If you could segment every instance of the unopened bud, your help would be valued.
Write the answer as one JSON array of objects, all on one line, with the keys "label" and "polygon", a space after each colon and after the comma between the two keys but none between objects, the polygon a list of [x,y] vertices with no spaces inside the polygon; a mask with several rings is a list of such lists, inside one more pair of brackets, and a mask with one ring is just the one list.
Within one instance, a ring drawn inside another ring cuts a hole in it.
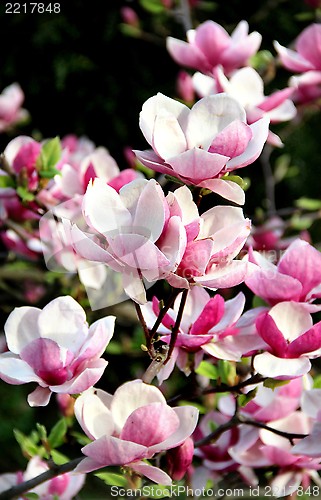
[{"label": "unopened bud", "polygon": [[168,471],[169,474],[173,480],[177,481],[181,480],[192,463],[194,451],[194,444],[193,439],[189,437],[179,446],[168,451],[166,455]]}]

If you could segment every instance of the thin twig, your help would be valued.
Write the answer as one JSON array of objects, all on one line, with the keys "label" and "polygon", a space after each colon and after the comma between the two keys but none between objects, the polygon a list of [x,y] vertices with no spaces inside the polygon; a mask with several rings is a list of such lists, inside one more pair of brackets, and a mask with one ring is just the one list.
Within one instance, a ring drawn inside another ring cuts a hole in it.
[{"label": "thin twig", "polygon": [[147,350],[153,360],[156,356],[156,353],[153,345],[149,329],[148,328],[143,315],[141,309],[140,305],[138,303],[134,302],[135,307],[137,315],[142,327],[145,336],[146,346]]},{"label": "thin twig", "polygon": [[184,310],[189,289],[185,289],[182,293],[182,295],[178,313],[176,319],[174,326],[172,330],[171,335],[169,347],[166,359],[164,362],[164,365],[169,361],[175,345],[177,338]]}]

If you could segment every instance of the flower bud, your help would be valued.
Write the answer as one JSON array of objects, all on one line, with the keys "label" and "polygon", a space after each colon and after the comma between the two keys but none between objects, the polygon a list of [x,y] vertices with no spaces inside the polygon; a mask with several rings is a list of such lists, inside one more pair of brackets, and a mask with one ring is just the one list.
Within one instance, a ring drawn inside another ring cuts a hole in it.
[{"label": "flower bud", "polygon": [[178,481],[183,478],[185,474],[192,462],[194,451],[194,443],[192,438],[188,437],[181,445],[168,451],[166,455],[168,470],[168,472],[172,479]]}]

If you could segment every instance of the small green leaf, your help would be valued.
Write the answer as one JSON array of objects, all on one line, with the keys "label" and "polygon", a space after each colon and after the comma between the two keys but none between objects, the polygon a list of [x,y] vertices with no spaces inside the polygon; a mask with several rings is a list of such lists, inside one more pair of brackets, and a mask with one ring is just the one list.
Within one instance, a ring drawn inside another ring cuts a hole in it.
[{"label": "small green leaf", "polygon": [[185,185],[184,182],[177,178],[173,176],[166,174],[163,176],[168,180],[175,183],[182,185]]},{"label": "small green leaf", "polygon": [[62,465],[68,462],[69,462],[70,459],[68,457],[61,453],[56,450],[51,450],[51,455],[52,459],[56,465]]},{"label": "small green leaf", "polygon": [[51,170],[41,170],[40,169],[39,174],[42,178],[46,178],[50,179],[56,176],[57,175],[62,175],[60,171],[54,168],[49,169]]},{"label": "small green leaf", "polygon": [[272,378],[268,378],[263,382],[263,386],[270,388],[273,390],[278,387],[288,384],[291,381],[289,380],[277,380]]},{"label": "small green leaf", "polygon": [[63,418],[57,422],[51,430],[49,435],[48,437],[48,441],[50,445],[51,448],[56,448],[60,446],[65,442],[65,438],[67,431],[67,425],[66,420]]},{"label": "small green leaf", "polygon": [[224,180],[230,181],[235,183],[239,185],[242,189],[249,187],[247,184],[248,183],[248,179],[246,182],[244,179],[237,175],[230,175],[226,174],[221,178]]},{"label": "small green leaf", "polygon": [[256,295],[255,294],[252,300],[252,308],[263,307],[268,307],[268,304],[260,297]]},{"label": "small green leaf", "polygon": [[9,176],[5,175],[0,175],[0,188],[2,188],[15,187],[15,183],[13,178]]},{"label": "small green leaf", "polygon": [[33,201],[35,197],[32,193],[29,192],[26,188],[22,186],[18,186],[16,190],[17,193],[20,198],[24,201]]},{"label": "small green leaf", "polygon": [[306,210],[310,210],[312,211],[319,210],[321,207],[321,200],[319,199],[315,199],[304,197],[302,197],[295,201],[295,205],[299,208]]},{"label": "small green leaf", "polygon": [[195,372],[199,375],[206,377],[210,379],[217,380],[218,376],[218,372],[217,367],[207,361],[202,361],[199,365]]},{"label": "small green leaf", "polygon": [[39,495],[35,493],[25,493],[23,497],[24,498],[30,500],[37,500],[39,499]]},{"label": "small green leaf", "polygon": [[94,475],[103,481],[107,485],[114,486],[125,487],[128,485],[127,480],[123,475],[109,472],[99,472],[95,474]]},{"label": "small green leaf", "polygon": [[163,12],[164,12],[165,8],[161,0],[140,0],[140,5],[147,11],[153,14],[159,14]]},{"label": "small green leaf", "polygon": [[36,422],[36,427],[41,441],[47,441],[47,431],[44,425],[37,423]]},{"label": "small green leaf", "polygon": [[92,442],[86,435],[76,431],[74,431],[70,433],[77,441],[80,445],[84,446]]},{"label": "small green leaf", "polygon": [[128,36],[134,37],[135,38],[139,38],[141,35],[141,30],[139,27],[130,25],[125,23],[121,23],[120,25],[120,29],[123,35]]},{"label": "small green leaf", "polygon": [[291,217],[290,222],[292,228],[297,230],[300,231],[307,229],[309,229],[313,223],[313,222],[312,218],[307,215],[305,216],[300,216],[296,214]]},{"label": "small green leaf", "polygon": [[23,433],[16,429],[13,430],[13,431],[15,438],[20,446],[23,453],[27,455],[32,456],[38,455],[39,451],[39,447],[27,436],[23,434]]},{"label": "small green leaf", "polygon": [[42,147],[40,156],[41,162],[41,167],[40,171],[42,170],[47,171],[53,169],[60,159],[62,150],[60,141],[59,137],[55,137],[55,138],[48,140],[44,143]]},{"label": "small green leaf", "polygon": [[321,374],[319,375],[317,375],[313,380],[313,388],[317,388],[320,389],[321,387]]},{"label": "small green leaf", "polygon": [[238,402],[239,406],[243,407],[253,399],[254,399],[257,393],[257,388],[254,389],[245,394],[242,394],[238,396]]},{"label": "small green leaf", "polygon": [[233,385],[235,383],[236,371],[235,365],[229,361],[220,359],[218,362],[217,366],[218,370],[218,376],[224,384],[231,384]]}]

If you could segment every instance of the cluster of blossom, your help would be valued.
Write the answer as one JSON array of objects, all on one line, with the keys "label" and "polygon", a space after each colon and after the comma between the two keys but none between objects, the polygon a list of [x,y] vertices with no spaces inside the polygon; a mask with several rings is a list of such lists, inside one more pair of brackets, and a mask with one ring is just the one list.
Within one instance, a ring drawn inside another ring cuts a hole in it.
[{"label": "cluster of blossom", "polygon": [[[296,104],[320,97],[319,46],[316,42],[321,26],[311,25],[297,38],[296,52],[274,44],[282,62],[288,69],[305,74],[291,79],[290,86],[265,97],[263,80],[250,64],[250,58],[257,53],[262,39],[258,32],[249,34],[247,21],[240,22],[231,36],[215,21],[207,21],[187,33],[188,42],[168,37],[167,49],[176,62],[198,71],[180,83],[184,92],[192,88],[200,98],[190,106],[159,93],[143,103],[138,123],[150,149],[134,152],[138,162],[155,173],[149,178],[132,166],[121,170],[105,148],[95,146],[89,139],[72,136],[41,141],[18,135],[4,149],[1,167],[1,239],[9,252],[40,262],[45,254],[47,265],[77,273],[84,286],[100,289],[111,271],[120,278],[125,297],[133,301],[143,328],[151,364],[144,376],[121,384],[113,395],[96,387],[109,363],[103,357],[114,332],[116,316],[104,316],[88,326],[85,309],[71,296],[59,296],[43,307],[19,306],[12,311],[4,326],[6,346],[0,357],[0,379],[11,385],[34,383],[38,386],[28,397],[29,406],[46,406],[52,394],[76,396],[73,415],[91,442],[82,448],[82,459],[72,472],[66,473],[30,490],[43,498],[71,499],[84,484],[85,474],[109,466],[122,466],[125,471],[166,486],[187,477],[191,485],[203,487],[209,479],[217,483],[232,471],[237,471],[247,485],[255,486],[260,479],[259,471],[273,471],[269,484],[284,497],[312,481],[321,486],[318,471],[321,467],[321,390],[313,387],[312,362],[321,356],[321,322],[313,321],[313,314],[321,311],[321,254],[311,243],[300,238],[282,241],[283,229],[266,226],[259,237],[240,206],[246,202],[242,181],[234,172],[257,161],[266,143],[280,148],[283,140],[269,129],[270,124],[292,120],[296,114]],[[193,372],[199,383],[199,399],[209,393],[230,393],[207,405],[204,417],[192,403],[172,407],[166,400],[166,383],[176,368],[187,377]],[[25,473],[0,475],[0,492],[22,483],[48,469],[41,457],[33,456]],[[0,117],[6,127],[16,122],[21,102],[8,88],[0,98]],[[170,297],[148,297],[147,289],[162,279],[171,290]],[[221,197],[223,203],[202,211],[202,198],[213,192]],[[273,262],[259,251],[263,248],[283,250],[282,256]],[[246,292],[261,298],[261,306],[246,308]],[[220,366],[229,366],[235,373],[222,384]],[[166,176],[182,185],[172,190],[166,188]],[[233,294],[234,287],[243,284],[245,290]],[[223,298],[227,288],[233,298]],[[151,384],[156,375],[159,387]]]}]

